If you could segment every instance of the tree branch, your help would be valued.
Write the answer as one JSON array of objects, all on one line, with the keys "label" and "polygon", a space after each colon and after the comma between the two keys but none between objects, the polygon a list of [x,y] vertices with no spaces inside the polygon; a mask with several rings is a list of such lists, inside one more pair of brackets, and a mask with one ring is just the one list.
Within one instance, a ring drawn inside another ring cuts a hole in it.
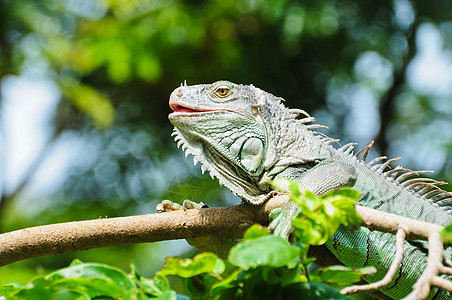
[{"label": "tree branch", "polygon": [[0,267],[17,261],[47,255],[56,255],[96,248],[120,245],[197,237],[213,235],[229,237],[242,237],[247,228],[253,224],[258,223],[264,224],[268,223],[268,214],[273,208],[280,207],[288,198],[284,196],[280,196],[270,199],[264,206],[254,206],[247,204],[243,204],[231,207],[196,209],[155,214],[71,222],[33,227],[6,233],[0,235]]}]

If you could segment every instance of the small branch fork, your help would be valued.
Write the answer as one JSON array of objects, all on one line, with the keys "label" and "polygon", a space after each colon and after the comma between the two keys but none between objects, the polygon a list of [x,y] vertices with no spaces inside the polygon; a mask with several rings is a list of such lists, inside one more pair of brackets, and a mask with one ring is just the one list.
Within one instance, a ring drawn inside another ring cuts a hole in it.
[{"label": "small branch fork", "polygon": [[[255,206],[244,204],[231,207],[182,210],[165,213],[64,223],[33,227],[6,233],[0,235],[0,267],[20,260],[47,255],[56,255],[95,248],[119,245],[206,236],[241,237],[247,228],[255,223],[268,224],[268,213],[273,209],[281,206],[288,201],[288,196],[275,196],[261,206]],[[429,295],[431,285],[452,292],[452,282],[439,276],[441,274],[452,275],[452,262],[444,258],[443,244],[439,232],[444,228],[438,225],[390,214],[360,206],[356,206],[356,210],[362,219],[362,225],[372,230],[392,233],[396,235],[396,254],[387,274],[381,281],[362,286],[354,286],[346,288],[341,291],[346,294],[377,289],[390,283],[403,258],[403,245],[405,240],[428,240],[429,252],[426,268],[406,299],[424,299]]]},{"label": "small branch fork", "polygon": [[442,289],[452,292],[452,282],[439,276],[442,274],[452,275],[452,262],[445,259],[444,255],[443,242],[440,236],[440,232],[443,228],[442,226],[421,221],[386,213],[360,206],[356,206],[356,211],[362,218],[363,225],[371,230],[376,230],[396,234],[396,252],[395,257],[387,273],[384,278],[371,284],[350,286],[340,291],[344,294],[351,294],[359,292],[370,291],[376,290],[390,283],[397,271],[403,259],[403,249],[405,240],[421,239],[428,240],[429,251],[426,268],[413,287],[413,291],[404,298],[409,300],[426,299],[430,292],[431,286],[435,286]]},{"label": "small branch fork", "polygon": [[341,291],[342,294],[352,294],[360,292],[371,291],[376,290],[387,285],[391,282],[399,267],[402,261],[403,257],[404,243],[406,235],[405,230],[399,229],[396,235],[396,252],[394,260],[391,264],[389,269],[384,278],[379,281],[375,282],[371,284],[361,285],[356,285],[344,288]]}]

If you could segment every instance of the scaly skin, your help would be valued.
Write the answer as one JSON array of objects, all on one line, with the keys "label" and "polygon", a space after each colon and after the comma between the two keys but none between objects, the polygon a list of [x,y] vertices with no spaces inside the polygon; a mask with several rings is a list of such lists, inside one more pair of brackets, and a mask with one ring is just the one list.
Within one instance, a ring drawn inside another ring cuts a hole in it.
[{"label": "scaly skin", "polygon": [[[348,185],[361,192],[360,205],[399,215],[442,225],[448,225],[452,220],[449,204],[452,200],[450,194],[438,189],[439,182],[423,179],[417,181],[406,179],[418,173],[400,167],[390,170],[389,163],[396,160],[385,161],[383,157],[374,162],[365,163],[368,151],[364,151],[363,158],[359,157],[363,150],[354,156],[352,144],[337,150],[331,145],[335,140],[315,131],[316,125],[306,125],[314,120],[301,110],[289,109],[282,104],[282,100],[251,85],[237,85],[225,80],[211,84],[179,87],[170,95],[170,107],[175,111],[168,116],[175,129],[175,139],[188,153],[193,155],[195,163],[200,161],[202,170],[208,170],[211,176],[218,178],[220,183],[249,203],[257,205],[262,204],[271,190],[270,180],[286,178],[296,181],[301,187],[319,195]],[[328,249],[343,263],[351,267],[374,266],[378,269],[376,274],[365,278],[369,283],[381,279],[387,271],[395,254],[395,240],[392,234],[377,232],[371,232],[366,228],[355,229],[341,227],[327,244]],[[401,298],[410,292],[414,283],[426,266],[426,242],[405,242],[405,255],[401,266],[392,283],[380,290],[392,298]],[[283,216],[273,233],[287,238],[292,228],[290,218],[299,214],[299,208],[292,202],[283,208]],[[433,289],[430,297],[448,299],[452,297],[449,293]],[[452,251],[449,247],[446,251],[446,257],[452,259]],[[295,119],[300,113],[307,116],[302,119]]]}]

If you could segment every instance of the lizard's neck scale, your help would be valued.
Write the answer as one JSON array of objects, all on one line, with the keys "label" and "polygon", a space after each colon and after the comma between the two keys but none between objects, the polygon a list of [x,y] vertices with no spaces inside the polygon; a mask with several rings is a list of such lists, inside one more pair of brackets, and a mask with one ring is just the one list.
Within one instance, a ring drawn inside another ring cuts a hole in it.
[{"label": "lizard's neck scale", "polygon": [[[219,181],[220,186],[225,186],[234,194],[245,199],[251,199],[253,204],[259,205],[265,200],[265,196],[261,194],[255,185],[238,177],[234,177],[232,171],[228,170],[226,164],[217,163],[218,161],[223,159],[220,155],[214,158],[210,157],[209,152],[202,148],[206,146],[200,143],[195,145],[193,142],[188,142],[185,136],[176,128],[174,128],[172,135],[177,143],[182,146],[186,156],[193,155],[194,165],[199,162],[201,165],[201,170],[204,175],[207,170],[212,179],[216,177]],[[238,170],[234,168],[234,172],[238,172]],[[217,160],[216,164],[213,163],[214,160]],[[256,196],[250,196],[250,194]]]}]

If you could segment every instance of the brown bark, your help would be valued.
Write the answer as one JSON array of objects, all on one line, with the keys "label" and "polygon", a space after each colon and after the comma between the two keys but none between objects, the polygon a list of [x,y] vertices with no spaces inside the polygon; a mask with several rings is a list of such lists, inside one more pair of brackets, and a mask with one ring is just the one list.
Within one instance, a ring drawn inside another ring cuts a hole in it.
[{"label": "brown bark", "polygon": [[268,214],[273,208],[281,206],[288,198],[281,196],[272,199],[262,206],[253,206],[246,204],[231,207],[196,209],[184,211],[176,211],[165,213],[82,221],[55,224],[33,227],[6,233],[0,235],[0,266],[21,260],[46,255],[57,255],[70,252],[75,252],[95,248],[129,244],[188,238],[213,235],[229,237],[242,237],[246,229],[254,223],[268,224]]}]

